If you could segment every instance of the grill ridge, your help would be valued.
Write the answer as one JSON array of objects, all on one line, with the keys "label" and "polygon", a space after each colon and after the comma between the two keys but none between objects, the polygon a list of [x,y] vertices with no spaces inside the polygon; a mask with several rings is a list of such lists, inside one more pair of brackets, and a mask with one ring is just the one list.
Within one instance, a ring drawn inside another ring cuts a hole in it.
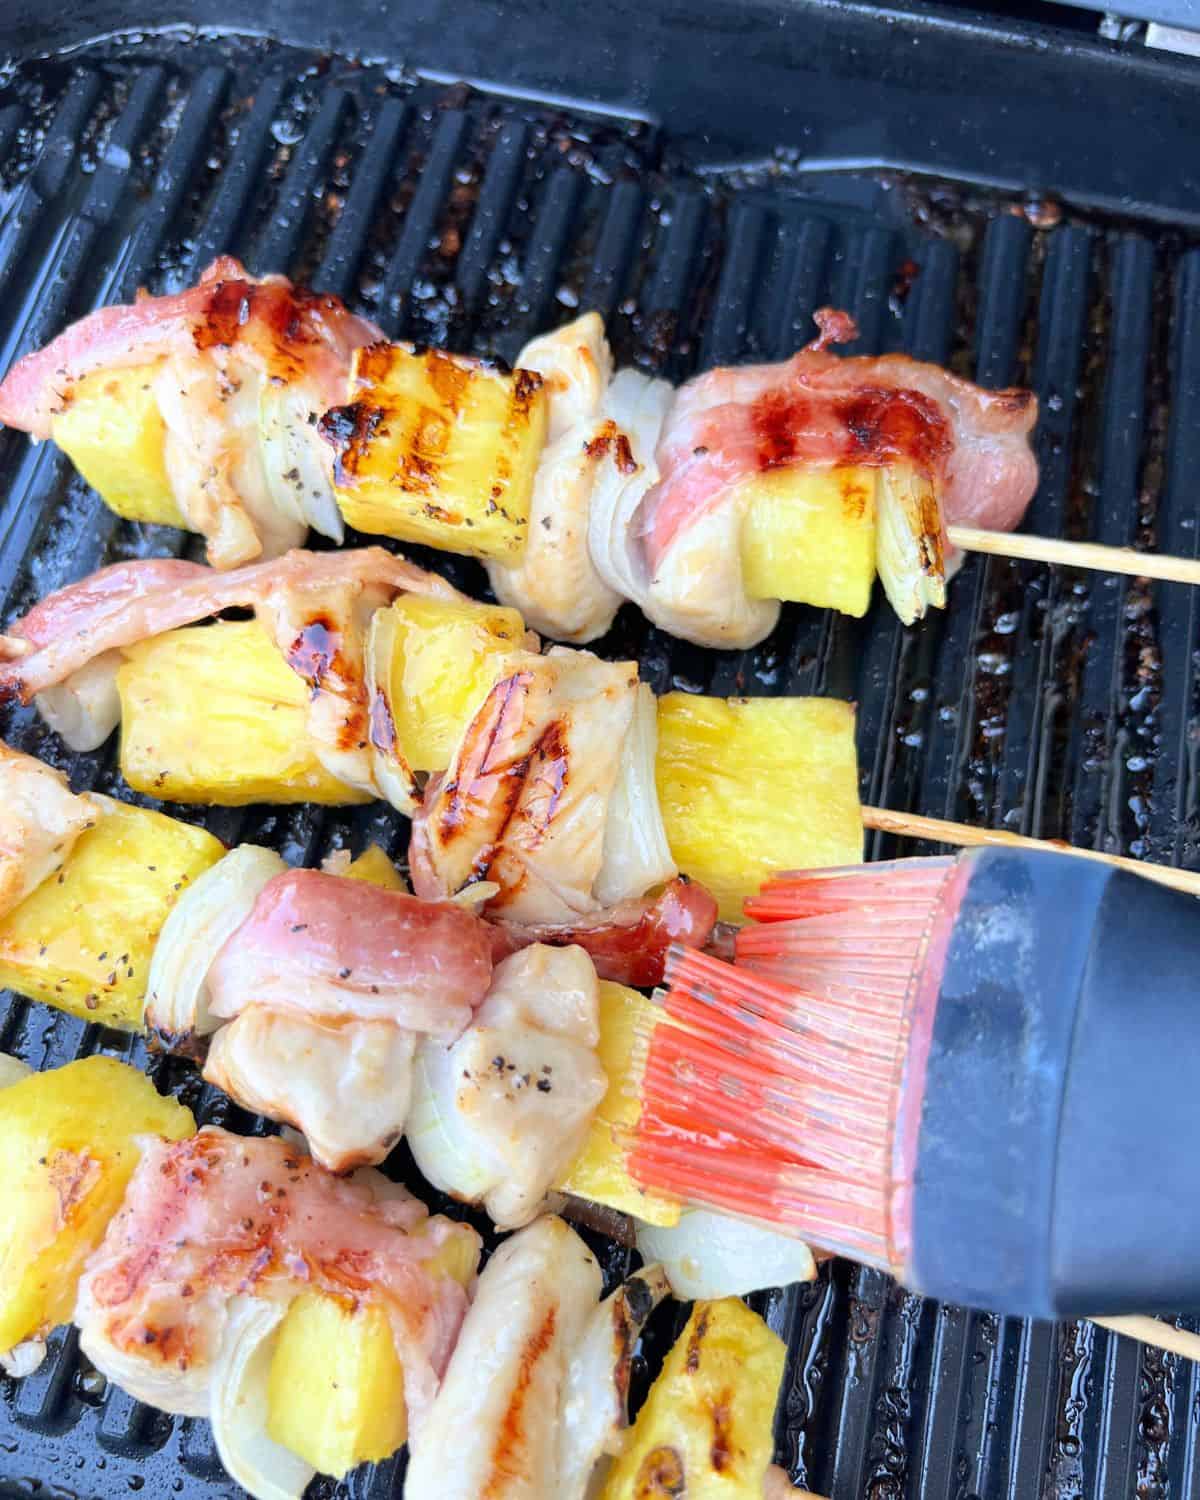
[{"label": "grill ridge", "polygon": [[[813,308],[834,299],[860,317],[862,346],[948,360],[991,387],[1029,378],[1045,402],[1036,524],[1120,543],[1155,526],[1163,549],[1197,551],[1190,478],[1200,457],[1200,255],[1169,235],[1100,218],[1039,227],[995,195],[951,195],[918,227],[896,186],[816,172],[693,171],[675,142],[647,126],[456,88],[259,43],[248,50],[158,42],[144,67],[97,48],[17,82],[0,108],[0,146],[29,129],[40,143],[0,202],[0,350],[5,362],[99,302],[185,285],[219,250],[243,251],[255,271],[315,267],[314,280],[382,320],[388,332],[512,357],[532,333],[594,305],[609,319],[618,359],[677,380],[710,363],[785,356],[809,336]],[[857,699],[864,794],[887,805],[1021,822],[1035,831],[1124,848],[1143,818],[1154,851],[1194,856],[1195,602],[1169,584],[1150,593],[1092,578],[1085,594],[1045,569],[974,558],[963,566],[949,612],[907,632],[879,602],[861,623],[790,607],[769,643],[720,658],[672,642],[626,610],[603,650],[638,655],[653,686],[734,693],[818,692]],[[1200,1494],[1196,1449],[1197,1373],[1084,1324],[1053,1328],[924,1304],[872,1271],[835,1263],[813,1285],[759,1301],[793,1349],[778,1442],[796,1477],[837,1494],[1017,1497]],[[118,1392],[90,1389],[72,1333],[57,1333],[42,1372],[2,1388],[0,1495],[32,1479],[99,1496],[126,1494],[133,1478],[164,1494],[179,1467],[213,1493],[228,1493],[205,1422],[170,1422]],[[6,619],[43,591],[117,556],[180,552],[183,538],[114,519],[52,449],[0,434],[0,582]],[[253,837],[306,861],[374,839],[399,854],[405,829],[389,810],[184,810],[229,842]],[[0,1044],[39,1065],[97,1049],[147,1062],[143,1043],[10,998],[0,1003]],[[112,754],[67,756],[26,712],[5,712],[3,733],[70,770],[73,782],[124,795]],[[172,1058],[151,1060],[160,1087],[182,1088],[201,1118],[262,1130]],[[337,1489],[370,1500],[395,1492],[404,1464],[398,1459]],[[421,554],[454,580],[481,587],[475,565]],[[1165,749],[1131,772],[1126,751],[1156,733]],[[603,1252],[611,1280],[629,1264],[625,1251]],[[1167,477],[1158,508],[1146,497],[1158,465]],[[1160,701],[1135,708],[1140,671]],[[649,1344],[665,1348],[673,1315],[662,1316]],[[873,856],[899,853],[895,839],[873,837]]]}]

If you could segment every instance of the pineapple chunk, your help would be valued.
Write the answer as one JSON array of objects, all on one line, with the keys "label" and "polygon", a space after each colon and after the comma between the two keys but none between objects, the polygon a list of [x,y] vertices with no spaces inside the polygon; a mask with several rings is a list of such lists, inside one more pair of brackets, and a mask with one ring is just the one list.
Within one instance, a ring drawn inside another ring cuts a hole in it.
[{"label": "pineapple chunk", "polygon": [[639,1093],[645,1056],[638,1032],[647,1037],[662,1012],[641,993],[610,981],[601,981],[599,988],[600,1039],[597,1054],[608,1080],[607,1092],[597,1111],[583,1148],[558,1188],[632,1215],[646,1223],[669,1228],[679,1223],[681,1206],[678,1200],[643,1188],[629,1175],[624,1140],[636,1125],[640,1114]]},{"label": "pineapple chunk", "polygon": [[93,1021],[130,1030],[141,1028],[148,968],[158,935],[181,890],[226,853],[223,844],[208,832],[152,811],[105,799],[95,825],[81,834],[59,872],[46,880],[0,921],[0,984]]},{"label": "pineapple chunk", "polygon": [[743,481],[739,490],[745,506],[741,535],[741,551],[745,588],[752,598],[790,600],[862,617],[868,610],[876,568],[876,471],[868,468],[844,467],[820,471],[779,468]]},{"label": "pineapple chunk", "polygon": [[774,1414],[787,1351],[782,1341],[737,1298],[697,1303],[685,1328],[671,1350],[637,1418],[627,1445],[610,1468],[598,1500],[663,1500],[686,1495],[687,1500],[762,1500],[765,1474],[772,1458]]},{"label": "pineapple chunk", "polygon": [[[374,1304],[349,1305],[326,1293],[306,1292],[293,1302],[282,1322],[272,1358],[268,1389],[268,1434],[319,1471],[339,1478],[363,1462],[383,1460],[403,1444],[408,1434],[403,1372],[386,1313]],[[467,1286],[477,1273],[479,1239],[464,1227],[450,1234],[427,1265],[435,1274],[450,1276]]]},{"label": "pineapple chunk", "polygon": [[375,885],[388,890],[407,892],[407,884],[393,862],[378,845],[370,844],[366,850],[339,872],[347,878]]},{"label": "pineapple chunk", "polygon": [[398,748],[414,771],[445,771],[471,717],[501,674],[504,657],[522,646],[526,630],[519,612],[508,608],[411,595],[400,597],[390,606],[392,643],[389,698]]},{"label": "pineapple chunk", "polygon": [[385,1459],[404,1443],[407,1433],[403,1371],[386,1313],[375,1305],[347,1306],[332,1296],[311,1292],[301,1295],[290,1307],[280,1328],[270,1368],[267,1433],[319,1471],[339,1478],[361,1463]]},{"label": "pineapple chunk", "polygon": [[83,1262],[99,1242],[119,1205],[139,1155],[138,1138],[155,1134],[175,1141],[194,1134],[195,1124],[190,1111],[172,1099],[160,1097],[149,1080],[134,1068],[105,1056],[91,1056],[49,1072],[36,1073],[0,1092],[0,1196],[0,1352],[71,1317]]},{"label": "pineapple chunk", "polygon": [[811,698],[720,699],[673,692],[659,699],[658,789],[668,840],[679,867],[714,892],[723,920],[742,920],[742,901],[757,892],[767,876],[783,870],[854,863],[862,859],[862,831],[852,705],[835,700]]},{"label": "pineapple chunk", "polygon": [[355,351],[350,382],[353,403],[325,414],[320,429],[336,450],[335,491],[344,520],[360,530],[448,550],[513,562],[525,544],[533,480],[546,438],[548,405],[539,375],[519,369],[509,375],[480,361],[435,350],[417,351],[408,346],[379,344]]},{"label": "pineapple chunk", "polygon": [[121,771],[130,786],[164,800],[232,806],[258,802],[340,805],[366,802],[370,797],[333,777],[313,754],[307,728],[308,688],[283,659],[264,627],[255,620],[177,629],[129,647],[117,677],[122,712],[120,754]]},{"label": "pineapple chunk", "polygon": [[73,384],[67,409],[52,422],[52,437],[113,511],[129,520],[183,527],[187,524],[178,507],[167,474],[164,457],[166,430],[154,395],[155,365],[96,371]]}]

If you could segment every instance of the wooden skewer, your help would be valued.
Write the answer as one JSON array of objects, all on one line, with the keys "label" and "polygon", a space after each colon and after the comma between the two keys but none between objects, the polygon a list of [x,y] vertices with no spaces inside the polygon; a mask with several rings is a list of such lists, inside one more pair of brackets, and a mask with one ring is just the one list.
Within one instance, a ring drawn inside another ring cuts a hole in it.
[{"label": "wooden skewer", "polygon": [[1200,896],[1200,871],[1193,871],[1141,861],[1128,857],[1080,847],[1058,840],[1032,838],[1005,830],[976,827],[941,819],[864,805],[862,811],[864,826],[873,830],[963,847],[1001,846],[1053,851],[1108,864],[1194,896]]},{"label": "wooden skewer", "polygon": [[1200,1364],[1200,1335],[1147,1315],[1129,1315],[1112,1317],[1094,1317],[1088,1320],[1101,1327]]},{"label": "wooden skewer", "polygon": [[953,525],[947,527],[947,534],[952,545],[962,550],[1017,559],[1058,564],[1091,570],[1195,585],[1200,583],[1200,560],[1138,551],[1133,549],[1035,536],[1017,532],[1008,533]]}]

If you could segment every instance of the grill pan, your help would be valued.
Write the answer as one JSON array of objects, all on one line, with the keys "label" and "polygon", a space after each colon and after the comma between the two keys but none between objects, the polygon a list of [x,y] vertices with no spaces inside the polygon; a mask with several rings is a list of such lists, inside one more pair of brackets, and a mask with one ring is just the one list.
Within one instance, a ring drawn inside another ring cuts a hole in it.
[{"label": "grill pan", "polygon": [[[1084,32],[955,13],[812,3],[654,4],[404,7],[348,3],[335,19],[323,3],[193,6],[191,28],[152,33],[159,6],[19,2],[0,16],[0,369],[97,304],[182,287],[221,250],[341,294],[397,337],[511,359],[529,335],[593,306],[606,316],[617,360],[677,379],[713,364],[786,356],[809,336],[812,309],[830,301],[859,318],[859,351],[903,350],[993,385],[1030,384],[1042,403],[1036,443],[1042,476],[1029,530],[1196,555],[1200,428],[1200,188],[1194,143],[1200,64],[1091,40]],[[773,637],[752,651],[718,656],[669,639],[626,609],[600,650],[638,658],[652,686],[731,694],[814,693],[857,700],[863,798],[1171,862],[1200,862],[1197,592],[972,557],[953,586],[949,611],[906,631],[882,601],[861,621],[788,605]],[[780,1459],[818,1492],[876,1500],[1200,1496],[1200,1369],[1082,1324],[1040,1325],[942,1307],[902,1292],[880,1274],[835,1261],[814,1284],[757,1300],[791,1349],[777,1432]],[[204,1421],[169,1419],[103,1383],[60,1329],[42,1370],[20,1384],[0,1379],[0,1496],[231,1496]],[[118,521],[53,449],[0,432],[0,620],[109,560],[179,551],[179,534]],[[265,1131],[172,1059],[147,1059],[143,1043],[6,995],[0,1002],[0,1046],[43,1068],[98,1049],[145,1064],[206,1121]],[[253,838],[300,862],[373,839],[402,854],[407,830],[387,808],[188,810],[227,842]],[[111,753],[67,755],[26,709],[3,710],[0,734],[70,771],[72,783],[128,798]],[[400,1492],[402,1458],[313,1491],[376,1500]],[[483,592],[483,571],[460,559],[408,549],[470,592]],[[641,1387],[683,1319],[665,1312],[650,1326]],[[421,1185],[402,1149],[389,1165],[439,1208],[461,1215]],[[625,1271],[626,1253],[595,1238],[610,1285]],[[874,835],[870,856],[931,852]],[[1146,1171],[1154,1171],[1154,1120],[1145,1121]]]}]

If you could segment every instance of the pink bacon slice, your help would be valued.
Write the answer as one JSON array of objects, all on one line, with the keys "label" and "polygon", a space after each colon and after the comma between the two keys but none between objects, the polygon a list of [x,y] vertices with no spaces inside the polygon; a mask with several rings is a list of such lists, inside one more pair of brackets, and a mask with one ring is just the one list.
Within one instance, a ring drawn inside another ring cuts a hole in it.
[{"label": "pink bacon slice", "polygon": [[234,608],[260,608],[287,593],[341,583],[352,589],[378,585],[395,594],[411,592],[456,599],[462,597],[445,581],[375,546],[330,554],[296,550],[280,558],[224,573],[186,562],[147,560],[115,564],[48,596],[0,638],[0,700],[15,697],[26,703],[37,693],[66,679],[97,656]]},{"label": "pink bacon slice", "polygon": [[70,326],[47,346],[20,359],[0,384],[0,421],[40,439],[50,437],[53,417],[64,409],[74,383],[93,371],[151,363],[172,354],[214,353],[217,357],[232,349],[274,380],[303,383],[312,389],[320,409],[344,400],[344,383],[353,350],[384,337],[374,324],[348,312],[338,297],[311,292],[280,275],[254,278],[232,257],[220,257],[205,270],[196,286],[179,293],[155,297],[141,293],[133,304],[101,308]]},{"label": "pink bacon slice", "polygon": [[902,355],[839,357],[826,346],[856,338],[857,326],[848,315],[824,308],[816,316],[821,335],[785,363],[717,369],[686,384],[677,394],[657,456],[662,478],[641,504],[640,517],[648,565],[652,576],[678,534],[712,506],[734,484],[757,473],[782,467],[885,466],[904,461],[938,483],[945,521],[1008,531],[1018,524],[1037,485],[1037,464],[1027,440],[1038,415],[1035,396],[1021,389],[987,391],[940,368]]},{"label": "pink bacon slice", "polygon": [[433,902],[313,870],[293,870],[272,879],[261,892],[249,917],[227,941],[211,967],[207,980],[213,1014],[231,1019],[249,1002],[335,1025],[350,1020],[386,1020],[408,1030],[453,1041],[469,1023],[491,984],[493,937],[487,923],[453,903]]},{"label": "pink bacon slice", "polygon": [[682,876],[670,881],[658,895],[631,900],[571,924],[552,925],[497,922],[498,952],[514,951],[531,943],[581,946],[589,954],[600,977],[637,988],[652,988],[662,982],[667,954],[672,944],[699,949],[706,945],[717,921],[717,902],[703,886]]},{"label": "pink bacon slice", "polygon": [[319,1169],[308,1156],[278,1138],[242,1138],[211,1126],[187,1141],[147,1143],[122,1205],[82,1279],[76,1313],[84,1344],[104,1363],[103,1353],[160,1366],[164,1375],[210,1364],[219,1345],[228,1299],[241,1294],[289,1300],[305,1287],[379,1305],[386,1311],[404,1368],[405,1400],[414,1431],[427,1413],[447,1365],[467,1307],[467,1292],[453,1279],[426,1266],[449,1235],[464,1233],[464,1227],[427,1217],[422,1203],[373,1174],[366,1180],[341,1180]]}]

